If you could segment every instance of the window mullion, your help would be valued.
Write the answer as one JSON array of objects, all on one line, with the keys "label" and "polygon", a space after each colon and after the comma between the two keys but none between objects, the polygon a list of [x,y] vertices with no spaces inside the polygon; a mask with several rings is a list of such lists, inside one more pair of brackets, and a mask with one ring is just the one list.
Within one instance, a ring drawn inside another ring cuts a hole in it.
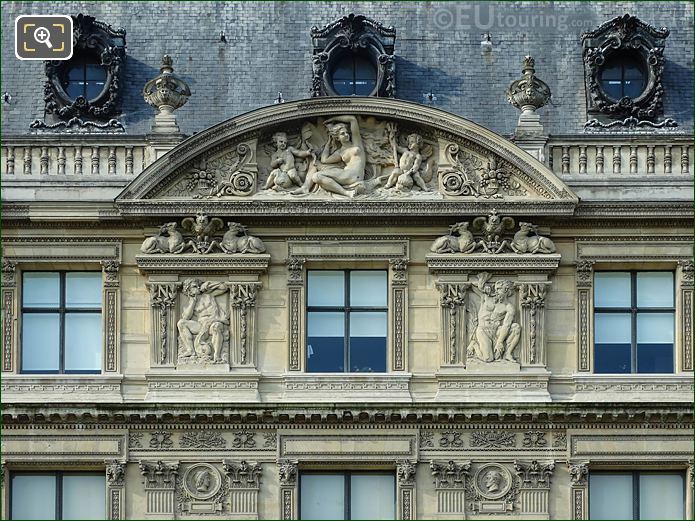
[{"label": "window mullion", "polygon": [[63,374],[65,371],[64,354],[65,356],[65,326],[66,304],[65,288],[66,284],[66,272],[60,272],[60,286],[59,309],[59,373]]},{"label": "window mullion", "polygon": [[345,279],[344,288],[345,286],[344,303],[344,366],[345,372],[350,372],[350,344],[349,340],[350,336],[350,302],[349,298],[350,292],[350,270],[346,270],[344,273]]},{"label": "window mullion", "polygon": [[351,472],[347,471],[344,473],[345,487],[345,497],[344,501],[345,519],[350,521],[351,517]]},{"label": "window mullion", "polygon": [[56,489],[55,508],[56,514],[55,519],[59,520],[63,518],[62,513],[62,495],[63,483],[62,476],[63,478],[62,472],[58,471],[55,476],[56,480]]},{"label": "window mullion", "polygon": [[640,513],[639,482],[640,477],[638,471],[633,471],[633,519],[639,520],[641,518]]},{"label": "window mullion", "polygon": [[637,273],[633,271],[631,274],[631,373],[637,373],[638,364],[637,363],[637,289],[636,285],[637,281],[636,277]]}]

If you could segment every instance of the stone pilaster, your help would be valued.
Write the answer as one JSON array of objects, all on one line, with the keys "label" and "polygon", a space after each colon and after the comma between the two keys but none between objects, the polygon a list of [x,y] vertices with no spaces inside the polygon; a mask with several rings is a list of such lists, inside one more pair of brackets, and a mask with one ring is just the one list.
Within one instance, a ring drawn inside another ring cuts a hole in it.
[{"label": "stone pilaster", "polygon": [[443,332],[441,342],[442,366],[455,366],[466,367],[466,340],[467,336],[466,325],[466,293],[470,285],[466,283],[436,283],[440,293],[440,301],[442,328]]},{"label": "stone pilaster", "polygon": [[588,519],[589,514],[588,509],[588,488],[589,462],[575,462],[569,461],[568,467],[570,478],[570,506],[571,518],[575,520],[581,520]]},{"label": "stone pilaster", "polygon": [[173,519],[175,514],[175,499],[176,477],[178,473],[179,462],[165,462],[161,461],[153,462],[148,462],[140,461],[139,466],[142,474],[145,478],[146,512],[150,518]]},{"label": "stone pilaster", "polygon": [[304,365],[303,356],[304,346],[306,342],[305,321],[305,281],[306,271],[304,267],[305,260],[297,257],[291,257],[287,260],[288,272],[288,298],[289,308],[288,313],[289,317],[288,332],[288,351],[289,355],[288,366],[289,371],[301,371]]},{"label": "stone pilaster", "polygon": [[545,325],[545,315],[544,311],[546,294],[549,284],[535,283],[522,283],[518,285],[520,312],[520,323],[522,332],[521,341],[520,359],[521,367],[546,367]]},{"label": "stone pilaster", "polygon": [[678,276],[679,282],[679,290],[680,310],[679,317],[676,318],[680,324],[679,332],[681,351],[680,355],[681,365],[681,370],[692,372],[694,368],[693,356],[693,315],[694,309],[693,304],[694,274],[693,261],[689,259],[679,262]]},{"label": "stone pilaster", "polygon": [[14,372],[15,350],[17,335],[17,291],[16,264],[9,260],[3,258],[2,265],[1,293],[2,325],[2,372]]},{"label": "stone pilaster", "polygon": [[105,462],[106,466],[107,498],[107,518],[111,520],[116,520],[125,519],[125,501],[126,463],[115,460],[109,460]]},{"label": "stone pilaster", "polygon": [[256,369],[256,313],[257,293],[261,286],[261,282],[251,283],[230,283],[230,293],[231,341],[230,366],[237,367]]},{"label": "stone pilaster", "polygon": [[401,460],[397,462],[396,472],[397,478],[397,493],[396,518],[404,520],[416,519],[416,492],[415,485],[416,463],[408,460]]},{"label": "stone pilaster", "polygon": [[103,278],[103,325],[104,361],[103,365],[105,373],[120,373],[120,283],[119,274],[120,262],[116,260],[106,260],[101,262]]},{"label": "stone pilaster", "polygon": [[177,301],[177,296],[181,283],[170,281],[151,281],[146,284],[150,292],[151,314],[151,349],[151,362],[153,367],[173,367],[176,362],[176,342],[177,336],[175,318],[175,305]]},{"label": "stone pilaster", "polygon": [[578,260],[576,264],[577,310],[577,334],[578,372],[590,372],[592,369],[592,355],[593,307],[592,303],[593,299],[593,261],[583,260]]},{"label": "stone pilaster", "polygon": [[299,518],[298,505],[298,462],[291,460],[283,460],[278,463],[278,468],[280,489],[279,514],[278,518],[282,520],[291,520]]},{"label": "stone pilaster", "polygon": [[407,328],[408,313],[407,272],[408,258],[394,258],[389,260],[389,280],[390,302],[389,310],[390,318],[389,322],[390,326],[389,337],[391,341],[391,367],[394,372],[408,370],[408,341]]}]

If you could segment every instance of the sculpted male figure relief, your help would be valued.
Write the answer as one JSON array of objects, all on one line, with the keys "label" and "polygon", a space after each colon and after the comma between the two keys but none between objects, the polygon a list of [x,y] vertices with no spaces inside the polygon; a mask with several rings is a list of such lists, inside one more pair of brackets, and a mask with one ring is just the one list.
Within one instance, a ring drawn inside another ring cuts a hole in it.
[{"label": "sculpted male figure relief", "polygon": [[189,299],[182,312],[181,318],[177,323],[179,335],[179,350],[178,357],[180,361],[198,361],[218,363],[227,362],[227,356],[223,351],[225,340],[225,327],[229,325],[229,316],[223,307],[219,305],[215,297],[224,294],[228,289],[227,284],[220,282],[202,282],[196,279],[186,279],[183,283],[182,291]]},{"label": "sculpted male figure relief", "polygon": [[511,300],[513,292],[514,282],[507,280],[496,281],[494,285],[488,283],[491,274],[485,273],[479,273],[477,284],[470,287],[481,299],[480,305],[477,311],[477,324],[472,334],[468,348],[468,355],[486,362],[490,362],[502,359],[516,363],[513,353],[520,339],[520,325],[514,322],[515,308]]}]

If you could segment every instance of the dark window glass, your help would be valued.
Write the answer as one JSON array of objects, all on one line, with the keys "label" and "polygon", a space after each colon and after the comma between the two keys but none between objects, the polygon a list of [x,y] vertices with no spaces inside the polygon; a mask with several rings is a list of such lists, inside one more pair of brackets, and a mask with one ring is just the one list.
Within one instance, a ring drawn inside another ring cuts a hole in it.
[{"label": "dark window glass", "polygon": [[77,473],[48,472],[44,473],[12,473],[10,498],[11,508],[11,519],[22,520],[36,519],[45,520],[56,519],[67,520],[90,519],[106,519],[106,488],[105,475],[93,473]]},{"label": "dark window glass", "polygon": [[594,330],[595,334],[594,365],[595,373],[670,373],[674,371],[674,333],[675,329],[674,288],[674,277],[672,272],[596,272],[594,283]]},{"label": "dark window glass", "polygon": [[685,519],[685,487],[683,474],[672,472],[589,472],[589,518],[603,520],[633,519],[638,520],[662,520]]},{"label": "dark window glass", "polygon": [[366,55],[359,53],[346,53],[340,59],[333,69],[332,78],[333,87],[336,93],[340,95],[358,95],[365,96],[371,94],[376,87],[377,71],[376,67],[372,60]]},{"label": "dark window glass", "polygon": [[105,69],[96,57],[79,57],[70,61],[68,69],[62,82],[62,86],[69,98],[75,100],[78,96],[82,96],[89,100],[93,100],[97,98],[104,88],[106,82],[107,74]]},{"label": "dark window glass", "polygon": [[22,333],[21,372],[26,373],[99,373],[101,369],[101,352],[102,328],[101,321],[102,277],[100,272],[25,272],[23,276],[22,295]]},{"label": "dark window glass", "polygon": [[385,271],[362,270],[345,271],[309,270],[307,286],[307,372],[386,372],[387,295],[387,275]]},{"label": "dark window glass", "polygon": [[600,83],[605,93],[613,99],[618,100],[624,97],[635,98],[642,94],[646,86],[646,75],[640,61],[637,57],[633,56],[618,55],[611,58],[605,63],[600,72]]}]

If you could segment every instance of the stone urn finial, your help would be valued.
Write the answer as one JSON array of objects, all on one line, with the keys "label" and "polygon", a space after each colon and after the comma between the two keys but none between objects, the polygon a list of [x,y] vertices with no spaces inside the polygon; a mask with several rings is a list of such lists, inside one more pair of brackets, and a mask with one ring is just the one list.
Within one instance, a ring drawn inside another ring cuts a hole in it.
[{"label": "stone urn finial", "polygon": [[551,92],[547,84],[536,77],[536,61],[530,56],[525,56],[522,63],[521,78],[512,82],[507,91],[507,101],[521,111],[516,131],[516,135],[542,134],[543,130],[537,110],[550,102]]},{"label": "stone urn finial", "polygon": [[192,92],[184,81],[174,74],[173,63],[171,56],[164,54],[161,61],[160,74],[146,83],[143,89],[143,96],[146,102],[157,110],[152,131],[156,133],[178,133],[179,129],[173,112],[187,103]]},{"label": "stone urn finial", "polygon": [[532,114],[539,108],[547,104],[551,98],[551,91],[547,84],[542,81],[535,76],[535,59],[530,56],[525,56],[523,60],[522,78],[513,82],[507,90],[507,100],[514,106],[519,109],[525,114]]}]

